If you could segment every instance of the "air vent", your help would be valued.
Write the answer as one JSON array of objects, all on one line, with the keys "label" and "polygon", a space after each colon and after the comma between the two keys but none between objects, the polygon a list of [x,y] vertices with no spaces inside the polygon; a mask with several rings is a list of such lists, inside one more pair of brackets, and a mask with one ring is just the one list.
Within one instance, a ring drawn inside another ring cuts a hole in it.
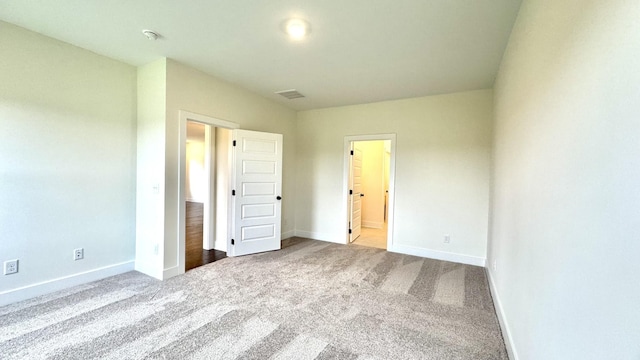
[{"label": "air vent", "polygon": [[306,97],[300,93],[296,90],[295,89],[291,89],[289,90],[277,91],[276,94],[278,94],[288,99],[293,99]]}]

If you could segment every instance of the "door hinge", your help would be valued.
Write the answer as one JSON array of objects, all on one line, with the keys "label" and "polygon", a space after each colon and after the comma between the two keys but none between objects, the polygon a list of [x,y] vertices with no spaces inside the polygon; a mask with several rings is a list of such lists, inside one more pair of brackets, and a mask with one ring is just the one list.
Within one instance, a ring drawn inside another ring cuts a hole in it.
[{"label": "door hinge", "polygon": [[235,245],[235,240],[233,239],[231,239],[231,245]]},{"label": "door hinge", "polygon": [[350,155],[354,155],[354,151],[352,149],[350,152]]},{"label": "door hinge", "polygon": [[235,196],[236,195],[236,191],[234,190],[232,190],[232,196]]},{"label": "door hinge", "polygon": [[352,229],[349,229],[349,234],[352,234]]},{"label": "door hinge", "polygon": [[236,144],[236,140],[233,140],[233,145],[235,148]]},{"label": "door hinge", "polygon": [[353,190],[350,189],[349,192],[350,196],[351,195],[353,194]]}]

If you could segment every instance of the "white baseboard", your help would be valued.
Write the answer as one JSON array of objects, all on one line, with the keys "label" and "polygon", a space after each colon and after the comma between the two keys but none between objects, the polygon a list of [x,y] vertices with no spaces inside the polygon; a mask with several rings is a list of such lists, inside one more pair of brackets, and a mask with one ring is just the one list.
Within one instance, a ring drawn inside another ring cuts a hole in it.
[{"label": "white baseboard", "polygon": [[173,277],[180,275],[185,273],[184,269],[179,268],[178,266],[175,266],[170,268],[164,269],[163,273],[163,277],[162,280],[166,280]]},{"label": "white baseboard", "polygon": [[134,260],[120,263],[62,277],[45,281],[38,283],[11,290],[0,292],[0,306],[28,299],[94,281],[134,270]]},{"label": "white baseboard", "polygon": [[[421,248],[403,245],[394,245],[390,244],[388,251],[393,252],[429,258],[484,267],[486,263],[486,259],[483,257],[479,257],[440,251]],[[317,240],[341,244],[346,244],[346,237],[342,240],[334,234],[295,230],[295,236]]]},{"label": "white baseboard", "polygon": [[378,229],[382,229],[384,225],[384,223],[382,222],[376,222],[366,221],[362,221],[362,227]]},{"label": "white baseboard", "polygon": [[295,234],[295,230],[289,230],[291,231],[282,232],[281,235],[281,240],[287,239],[292,237],[296,236]]},{"label": "white baseboard", "polygon": [[505,345],[510,360],[519,360],[516,350],[513,344],[511,332],[506,321],[506,317],[499,297],[497,291],[492,274],[487,268],[486,273],[489,280],[489,286],[491,294],[493,299],[494,305],[502,332]]},{"label": "white baseboard", "polygon": [[299,230],[295,230],[295,236],[307,238],[315,240],[319,240],[329,242],[341,244],[346,244],[346,237],[343,239],[341,239],[334,234],[326,233],[312,232]]},{"label": "white baseboard", "polygon": [[478,257],[448,252],[415,247],[404,245],[396,245],[390,244],[388,251],[393,252],[422,257],[465,264],[484,267],[486,263],[486,259],[482,257]]}]

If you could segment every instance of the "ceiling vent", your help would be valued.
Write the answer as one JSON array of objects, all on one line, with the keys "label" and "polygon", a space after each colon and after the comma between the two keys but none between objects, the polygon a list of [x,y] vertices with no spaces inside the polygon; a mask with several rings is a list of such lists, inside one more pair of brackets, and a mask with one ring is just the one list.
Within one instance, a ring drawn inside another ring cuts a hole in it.
[{"label": "ceiling vent", "polygon": [[297,91],[298,90],[293,89],[289,89],[291,90],[286,90],[274,92],[286,98],[291,100],[292,99],[301,98],[306,97]]}]

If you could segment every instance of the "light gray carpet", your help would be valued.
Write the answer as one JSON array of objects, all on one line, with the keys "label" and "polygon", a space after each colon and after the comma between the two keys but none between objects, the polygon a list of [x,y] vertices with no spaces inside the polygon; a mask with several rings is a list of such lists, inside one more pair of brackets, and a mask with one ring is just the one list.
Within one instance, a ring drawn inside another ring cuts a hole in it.
[{"label": "light gray carpet", "polygon": [[135,359],[501,359],[507,358],[483,268],[391,253],[377,249],[333,244],[308,240],[297,241],[280,251],[236,258],[226,258],[164,282],[133,272],[0,308],[0,358],[5,359]]}]

